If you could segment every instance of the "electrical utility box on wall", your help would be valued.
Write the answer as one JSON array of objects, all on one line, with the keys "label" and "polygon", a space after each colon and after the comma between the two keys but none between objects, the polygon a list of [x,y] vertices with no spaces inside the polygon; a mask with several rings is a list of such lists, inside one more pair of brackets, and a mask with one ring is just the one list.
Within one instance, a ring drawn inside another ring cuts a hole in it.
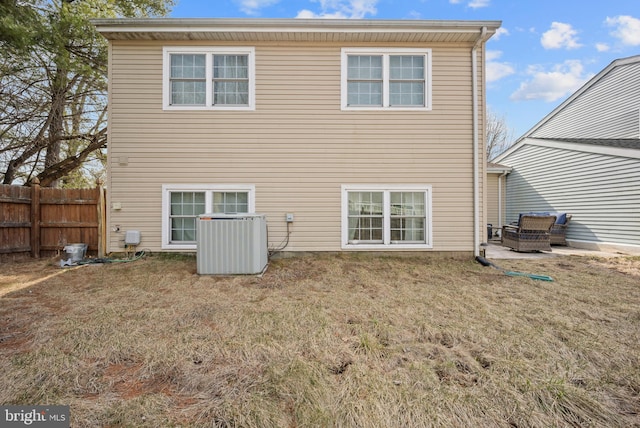
[{"label": "electrical utility box on wall", "polygon": [[197,274],[254,274],[261,273],[265,268],[268,261],[266,216],[259,214],[203,214],[196,219],[197,239]]}]

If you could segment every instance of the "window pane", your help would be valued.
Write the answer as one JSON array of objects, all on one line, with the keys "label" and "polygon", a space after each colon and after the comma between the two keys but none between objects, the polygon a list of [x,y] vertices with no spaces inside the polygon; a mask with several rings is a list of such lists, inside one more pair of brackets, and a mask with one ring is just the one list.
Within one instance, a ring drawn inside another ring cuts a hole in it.
[{"label": "window pane", "polygon": [[347,103],[351,106],[382,106],[382,82],[348,82],[348,96]]},{"label": "window pane", "polygon": [[171,221],[171,241],[195,241],[196,237],[196,231],[195,218],[172,218]]},{"label": "window pane", "polygon": [[205,213],[205,192],[171,192],[170,197],[170,215],[171,229],[170,234],[172,242],[180,242],[195,241],[195,231],[196,219],[198,215]]},{"label": "window pane", "polygon": [[171,54],[170,77],[180,79],[201,79],[205,78],[205,61],[206,63],[205,55],[201,54]]},{"label": "window pane", "polygon": [[213,101],[214,105],[248,105],[249,101],[249,88],[248,55],[214,55],[213,64]]},{"label": "window pane", "polygon": [[348,70],[347,77],[348,79],[363,80],[377,80],[382,79],[382,56],[348,56]]},{"label": "window pane", "polygon": [[424,106],[424,83],[420,82],[390,82],[390,97],[389,101],[391,106]]},{"label": "window pane", "polygon": [[248,79],[248,55],[215,55],[213,62],[213,75],[214,79]]},{"label": "window pane", "polygon": [[349,228],[349,242],[359,241],[381,243],[383,239],[383,192],[348,192]]},{"label": "window pane", "polygon": [[392,243],[403,242],[425,242],[425,217],[426,213],[425,192],[391,192],[390,195],[390,237]]},{"label": "window pane", "polygon": [[424,232],[424,218],[391,218],[391,239],[392,243],[416,242],[425,243]]},{"label": "window pane", "polygon": [[413,80],[424,80],[425,76],[424,71],[424,56],[390,56],[390,79]]},{"label": "window pane", "polygon": [[171,81],[171,99],[170,103],[173,105],[204,105],[206,101],[206,81]]},{"label": "window pane", "polygon": [[213,96],[214,100],[214,104],[235,105],[248,105],[248,81],[214,81],[214,92]]},{"label": "window pane", "polygon": [[390,192],[391,214],[393,216],[425,216],[425,192]]},{"label": "window pane", "polygon": [[215,192],[213,196],[213,212],[218,213],[232,214],[235,213],[246,213],[249,211],[248,204],[248,192]]}]

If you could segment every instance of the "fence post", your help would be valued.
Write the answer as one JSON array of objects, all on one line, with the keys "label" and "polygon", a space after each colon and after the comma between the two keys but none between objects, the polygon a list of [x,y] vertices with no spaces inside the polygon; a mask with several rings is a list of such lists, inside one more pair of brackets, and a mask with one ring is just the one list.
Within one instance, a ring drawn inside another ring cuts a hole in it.
[{"label": "fence post", "polygon": [[98,201],[97,205],[98,227],[98,249],[97,256],[101,258],[105,257],[106,253],[106,208],[105,193],[104,189],[102,185],[103,183],[101,179],[98,179],[96,183],[96,189],[98,192]]},{"label": "fence post", "polygon": [[40,205],[40,190],[41,188],[39,179],[36,177],[30,182],[31,192],[31,223],[30,236],[31,256],[35,259],[40,257]]}]

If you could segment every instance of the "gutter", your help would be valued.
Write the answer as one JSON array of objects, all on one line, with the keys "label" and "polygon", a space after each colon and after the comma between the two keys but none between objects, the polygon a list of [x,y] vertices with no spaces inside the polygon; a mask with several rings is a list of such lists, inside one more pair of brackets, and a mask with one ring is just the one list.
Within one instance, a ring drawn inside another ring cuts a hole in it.
[{"label": "gutter", "polygon": [[477,76],[478,72],[477,65],[477,47],[481,44],[487,33],[487,27],[483,26],[480,34],[475,42],[471,51],[472,69],[472,101],[473,105],[472,109],[473,123],[473,194],[474,216],[473,222],[474,236],[474,257],[480,256],[480,208],[479,187],[480,183],[479,170],[479,161],[478,154],[479,144],[478,125],[479,121],[478,100],[478,93]]}]

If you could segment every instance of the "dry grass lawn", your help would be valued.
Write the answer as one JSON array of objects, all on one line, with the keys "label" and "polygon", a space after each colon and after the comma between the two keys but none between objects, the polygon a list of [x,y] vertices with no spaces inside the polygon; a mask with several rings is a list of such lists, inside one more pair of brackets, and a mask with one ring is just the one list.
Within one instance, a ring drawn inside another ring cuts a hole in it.
[{"label": "dry grass lawn", "polygon": [[51,260],[0,264],[0,353],[0,404],[70,404],[73,427],[462,427],[640,427],[640,258],[629,257],[606,259],[571,257],[541,260],[497,261],[503,268],[553,276],[554,283],[509,276],[469,259],[352,254],[334,255],[323,254],[273,261],[263,278],[197,276],[194,258],[155,256],[132,262],[60,270]]}]

